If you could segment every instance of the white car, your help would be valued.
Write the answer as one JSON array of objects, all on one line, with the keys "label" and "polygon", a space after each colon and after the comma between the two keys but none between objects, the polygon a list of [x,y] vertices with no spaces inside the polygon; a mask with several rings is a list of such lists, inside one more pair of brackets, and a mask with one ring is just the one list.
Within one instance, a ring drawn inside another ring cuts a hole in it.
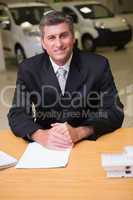
[{"label": "white car", "polygon": [[54,9],[62,11],[66,14],[70,15],[73,19],[75,26],[76,37],[78,41],[78,47],[85,50],[93,51],[95,50],[97,46],[115,46],[118,48],[122,48],[131,40],[132,36],[132,32],[131,27],[124,18],[120,17],[121,16],[116,16],[106,7],[100,3],[99,3],[95,1],[84,1],[86,2],[82,2],[56,3],[51,4],[51,5]]},{"label": "white car", "polygon": [[33,56],[42,52],[43,50],[41,45],[40,38],[39,26],[40,20],[45,12],[52,9],[46,4],[44,3],[12,3],[10,4],[0,3],[0,24],[2,36],[2,40],[5,53],[6,56],[16,56],[18,64],[19,63],[23,61],[23,59]]},{"label": "white car", "polygon": [[121,13],[119,13],[121,17],[124,17],[128,22],[131,26],[132,28],[132,32],[133,30],[133,10],[126,10],[122,11]]}]

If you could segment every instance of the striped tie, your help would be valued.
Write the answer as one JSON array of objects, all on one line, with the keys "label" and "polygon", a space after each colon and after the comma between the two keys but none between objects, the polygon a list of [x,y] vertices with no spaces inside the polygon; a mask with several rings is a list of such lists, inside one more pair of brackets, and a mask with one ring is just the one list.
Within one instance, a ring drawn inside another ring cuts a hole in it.
[{"label": "striped tie", "polygon": [[67,72],[68,71],[61,67],[59,68],[58,69],[56,75],[58,79],[59,84],[62,92],[62,94],[64,94],[66,82]]}]

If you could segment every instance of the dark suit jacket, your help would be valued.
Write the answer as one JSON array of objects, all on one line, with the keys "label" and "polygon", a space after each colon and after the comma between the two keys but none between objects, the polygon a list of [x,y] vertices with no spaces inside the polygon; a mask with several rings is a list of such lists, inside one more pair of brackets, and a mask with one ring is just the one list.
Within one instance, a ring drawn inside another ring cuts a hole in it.
[{"label": "dark suit jacket", "polygon": [[51,123],[58,122],[64,122],[66,121],[74,127],[83,126],[91,126],[94,128],[95,134],[89,138],[95,139],[101,135],[113,131],[121,126],[124,117],[122,104],[120,102],[109,65],[109,64],[106,58],[102,56],[85,52],[74,50],[67,81],[64,95],[62,95],[57,79],[48,56],[46,52],[26,60],[19,66],[17,80],[16,89],[13,101],[13,104],[8,114],[9,123],[14,134],[27,139],[27,134],[31,134],[40,128],[42,129],[49,128]]}]

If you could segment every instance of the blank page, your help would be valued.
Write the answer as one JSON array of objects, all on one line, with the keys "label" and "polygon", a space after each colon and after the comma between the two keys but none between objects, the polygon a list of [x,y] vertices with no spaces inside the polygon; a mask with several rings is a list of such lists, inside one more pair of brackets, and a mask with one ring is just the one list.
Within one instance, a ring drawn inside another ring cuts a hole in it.
[{"label": "blank page", "polygon": [[16,164],[16,168],[48,168],[63,167],[67,165],[69,159],[70,151],[71,153],[71,148],[63,150],[54,150],[48,149],[39,144],[35,142],[29,144],[24,153],[20,159],[17,165]]},{"label": "blank page", "polygon": [[16,165],[17,161],[15,158],[6,153],[2,151],[0,151],[0,169],[10,167]]}]

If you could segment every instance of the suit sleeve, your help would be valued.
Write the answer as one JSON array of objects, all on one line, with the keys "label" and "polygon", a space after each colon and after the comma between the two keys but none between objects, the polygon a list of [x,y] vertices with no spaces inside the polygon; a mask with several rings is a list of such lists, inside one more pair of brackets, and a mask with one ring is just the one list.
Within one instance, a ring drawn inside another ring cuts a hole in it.
[{"label": "suit sleeve", "polygon": [[22,66],[20,66],[18,72],[17,78],[16,85],[12,106],[9,111],[8,116],[9,126],[10,124],[11,129],[15,135],[20,137],[28,139],[26,135],[30,135],[37,130],[41,128],[39,125],[34,122],[32,114],[32,102],[31,100],[29,91],[27,86],[25,82],[25,74],[22,69]]},{"label": "suit sleeve", "polygon": [[107,133],[111,132],[121,127],[124,117],[123,106],[118,95],[118,94],[113,78],[108,61],[106,58],[104,63],[105,69],[104,67],[104,72],[99,79],[98,84],[100,99],[99,105],[97,110],[92,112],[90,111],[89,117],[82,123],[85,125],[92,126],[94,129],[94,134],[88,139],[96,139],[100,136]]}]

